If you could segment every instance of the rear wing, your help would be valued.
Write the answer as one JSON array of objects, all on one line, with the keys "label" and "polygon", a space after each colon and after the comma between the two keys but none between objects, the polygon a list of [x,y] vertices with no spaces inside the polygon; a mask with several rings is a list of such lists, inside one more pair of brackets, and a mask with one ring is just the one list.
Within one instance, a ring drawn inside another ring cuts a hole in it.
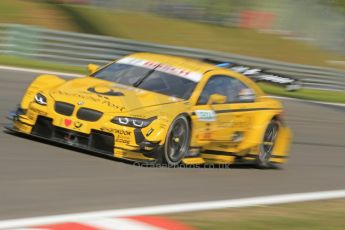
[{"label": "rear wing", "polygon": [[232,70],[232,71],[240,73],[248,77],[256,82],[262,82],[279,86],[284,88],[289,91],[294,91],[298,90],[302,88],[302,84],[300,80],[291,76],[284,74],[277,73],[269,69],[267,69],[245,65],[233,62],[221,62],[213,60],[207,59],[202,60],[204,61],[213,64],[216,66]]}]

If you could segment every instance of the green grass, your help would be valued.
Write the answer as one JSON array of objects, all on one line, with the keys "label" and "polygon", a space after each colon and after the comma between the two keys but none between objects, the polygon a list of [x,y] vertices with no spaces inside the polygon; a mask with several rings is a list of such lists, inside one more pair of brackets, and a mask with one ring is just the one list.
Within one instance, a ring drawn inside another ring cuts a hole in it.
[{"label": "green grass", "polygon": [[126,12],[94,7],[52,4],[44,3],[44,1],[26,0],[0,0],[0,23],[14,23],[36,25],[49,28],[106,35],[143,41],[164,44],[198,48],[213,50],[265,58],[303,64],[341,68],[345,69],[345,66],[333,66],[325,61],[330,60],[344,60],[345,57],[334,53],[326,52],[314,46],[303,42],[283,39],[275,35],[262,33],[252,30],[211,25],[164,17],[153,14],[133,12]]},{"label": "green grass", "polygon": [[234,209],[228,209],[204,212],[188,213],[169,215],[169,217],[193,226],[202,230],[213,230],[211,229],[220,230],[232,229],[241,230],[269,230],[273,229],[286,230],[303,230],[307,229],[320,230],[328,229],[333,230],[340,230],[344,229],[345,223],[345,200],[332,200],[328,201],[310,202],[272,206],[253,207]]},{"label": "green grass", "polygon": [[64,72],[73,73],[78,73],[85,74],[87,71],[85,66],[85,68],[76,66],[72,66],[63,64],[59,64],[52,62],[36,60],[25,58],[24,57],[10,56],[0,55],[0,65],[2,65],[20,67],[34,68],[38,69],[51,70]]},{"label": "green grass", "polygon": [[296,63],[331,67],[325,62],[328,60],[344,60],[345,57],[333,53],[329,53],[309,44],[299,41],[287,40],[274,35],[262,33],[252,30],[211,25],[191,22],[177,19],[162,17],[154,14],[117,11],[99,8],[94,8],[83,6],[77,6],[67,5],[60,8],[67,13],[73,16],[80,27],[87,25],[88,32],[149,42],[189,47],[199,48],[259,57]]},{"label": "green grass", "polygon": [[330,91],[326,90],[308,89],[302,89],[297,91],[291,92],[287,91],[283,88],[277,86],[265,84],[260,83],[259,86],[263,89],[265,93],[273,95],[288,97],[310,100],[329,102],[341,103],[345,103],[345,91]]}]

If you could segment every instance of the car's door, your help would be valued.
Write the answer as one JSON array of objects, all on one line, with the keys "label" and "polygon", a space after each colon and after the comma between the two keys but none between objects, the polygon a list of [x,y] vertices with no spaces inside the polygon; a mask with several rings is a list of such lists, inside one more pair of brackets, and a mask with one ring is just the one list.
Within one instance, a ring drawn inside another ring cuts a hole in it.
[{"label": "car's door", "polygon": [[[237,142],[243,137],[243,133],[248,129],[250,125],[251,117],[253,114],[250,109],[254,105],[255,101],[254,91],[244,83],[237,79],[226,75],[215,75],[210,77],[200,94],[195,107],[195,115],[200,122],[207,122],[203,130],[199,130],[198,139],[202,141],[208,141],[224,143]],[[213,96],[211,95],[223,95],[225,99],[223,102],[214,104],[210,100]]]}]

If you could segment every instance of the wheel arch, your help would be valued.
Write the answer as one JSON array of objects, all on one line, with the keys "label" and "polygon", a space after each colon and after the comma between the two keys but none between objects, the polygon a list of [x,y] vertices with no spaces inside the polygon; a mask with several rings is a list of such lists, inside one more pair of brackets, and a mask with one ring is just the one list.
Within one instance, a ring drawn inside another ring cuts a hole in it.
[{"label": "wheel arch", "polygon": [[167,154],[167,147],[168,149],[167,143],[167,139],[169,136],[175,122],[176,121],[182,117],[184,117],[187,123],[187,125],[189,129],[189,134],[188,139],[186,145],[187,150],[186,151],[187,153],[190,146],[191,134],[192,130],[191,129],[191,119],[188,114],[183,112],[178,114],[173,118],[171,123],[167,131],[164,143],[164,148],[161,156],[159,161],[166,163],[170,165],[175,165],[175,166],[181,163],[184,157],[184,156],[180,159],[178,163],[175,164]]},{"label": "wheel arch", "polygon": [[266,112],[261,112],[256,115],[252,121],[250,129],[247,133],[245,139],[238,147],[240,151],[252,148],[260,144],[267,126],[272,120],[279,120],[281,119],[279,113],[276,111],[268,111],[270,112],[264,111]]},{"label": "wheel arch", "polygon": [[189,125],[190,130],[192,130],[192,120],[190,114],[189,114],[185,112],[183,113],[182,113],[176,116],[176,117],[181,115],[186,117],[187,120]]},{"label": "wheel arch", "polygon": [[264,134],[268,125],[271,121],[275,121],[279,122],[279,129],[272,155],[279,157],[274,161],[277,163],[284,163],[286,160],[290,146],[292,136],[291,131],[286,125],[282,117],[280,112],[275,111],[274,113],[273,111],[265,114],[261,113],[259,118],[252,124],[253,129],[249,133],[245,141],[239,146],[242,150],[245,149],[251,149],[253,150],[252,154],[257,154],[256,151],[262,142]]}]

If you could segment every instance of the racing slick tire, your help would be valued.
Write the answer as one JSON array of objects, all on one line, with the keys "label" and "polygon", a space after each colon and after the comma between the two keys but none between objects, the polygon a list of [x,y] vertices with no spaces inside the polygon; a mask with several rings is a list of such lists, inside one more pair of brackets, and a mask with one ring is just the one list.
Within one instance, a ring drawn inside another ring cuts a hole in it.
[{"label": "racing slick tire", "polygon": [[262,142],[259,147],[259,153],[255,161],[255,166],[258,168],[263,169],[267,169],[274,168],[274,166],[270,161],[274,147],[277,135],[278,135],[279,127],[279,121],[273,119],[270,122],[267,126],[266,130],[265,130]]},{"label": "racing slick tire", "polygon": [[174,167],[179,165],[182,161],[189,149],[190,141],[190,128],[189,123],[185,115],[178,115],[175,119],[170,126],[166,136],[166,140],[162,149],[160,150],[159,159],[157,159],[156,164],[157,165],[161,164],[170,167]]}]

